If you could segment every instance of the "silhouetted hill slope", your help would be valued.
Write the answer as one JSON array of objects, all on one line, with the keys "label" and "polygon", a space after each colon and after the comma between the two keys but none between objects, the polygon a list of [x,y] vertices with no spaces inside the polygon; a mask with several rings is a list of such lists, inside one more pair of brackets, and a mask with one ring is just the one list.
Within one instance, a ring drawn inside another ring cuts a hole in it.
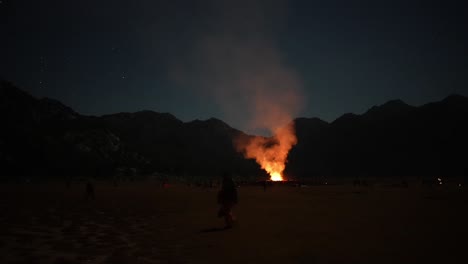
[{"label": "silhouetted hill slope", "polygon": [[142,111],[134,113],[120,113],[98,117],[80,115],[59,102],[51,99],[37,99],[6,82],[0,82],[0,105],[3,128],[0,140],[0,162],[9,175],[28,175],[32,174],[43,175],[59,175],[66,174],[99,176],[100,175],[111,175],[120,167],[133,167],[143,173],[160,172],[210,176],[219,174],[227,170],[242,174],[259,173],[259,169],[253,160],[246,160],[233,149],[232,142],[234,137],[249,137],[240,131],[232,128],[220,120],[214,119],[184,123],[170,114],[150,111]]},{"label": "silhouetted hill slope", "polygon": [[[263,175],[258,165],[252,160],[245,160],[241,154],[236,152],[232,143],[235,138],[249,139],[250,136],[217,119],[199,120],[184,123],[170,114],[147,111],[132,113],[119,113],[97,117],[80,115],[58,101],[51,99],[37,99],[3,80],[0,84],[0,114],[2,126],[0,134],[0,165],[4,170],[3,177],[18,175],[37,176],[89,176],[106,177],[115,174],[118,168],[137,168],[141,173],[164,172],[200,176],[217,176],[224,171],[229,171],[242,175]],[[451,95],[443,100],[418,107],[411,106],[399,100],[393,100],[379,106],[374,106],[362,115],[346,114],[330,123],[316,118],[296,118],[295,124],[298,143],[290,152],[286,174],[295,177],[328,176],[378,176],[466,175],[468,171],[468,98],[458,95]]]},{"label": "silhouetted hill slope", "polygon": [[380,106],[374,106],[372,107],[362,115],[363,118],[380,120],[388,118],[397,117],[410,113],[415,107],[411,106],[400,100],[392,100]]},{"label": "silhouetted hill slope", "polygon": [[128,146],[131,150],[140,153],[151,161],[149,169],[155,171],[163,171],[183,174],[218,175],[223,171],[229,170],[240,173],[246,173],[246,170],[257,171],[256,166],[252,161],[246,161],[242,156],[234,150],[232,142],[235,137],[242,136],[248,136],[241,132],[232,128],[222,121],[213,118],[205,121],[195,120],[186,124],[169,114],[163,114],[150,111],[144,111],[131,114],[125,113],[105,116],[98,118],[99,122],[118,135]]},{"label": "silhouetted hill slope", "polygon": [[468,98],[458,95],[452,95],[439,102],[431,103],[418,107],[410,106],[399,100],[390,101],[380,106],[374,106],[362,115],[345,114],[327,126],[323,125],[315,129],[309,128],[316,126],[314,120],[296,119],[296,131],[298,138],[298,143],[292,150],[289,158],[288,173],[292,175],[301,176],[321,175],[330,176],[352,176],[356,177],[369,175],[380,176],[464,175],[468,174],[468,136]]},{"label": "silhouetted hill slope", "polygon": [[3,171],[2,176],[7,177],[11,175],[23,175],[30,177],[45,175],[51,176],[60,175],[65,177],[73,175],[95,175],[111,171],[116,164],[141,164],[146,162],[144,158],[136,153],[128,152],[125,146],[115,134],[101,125],[89,121],[94,119],[80,115],[58,101],[46,98],[42,99],[37,99],[15,87],[10,83],[2,81],[0,85],[0,114],[2,122],[2,128],[0,136],[0,161]]}]

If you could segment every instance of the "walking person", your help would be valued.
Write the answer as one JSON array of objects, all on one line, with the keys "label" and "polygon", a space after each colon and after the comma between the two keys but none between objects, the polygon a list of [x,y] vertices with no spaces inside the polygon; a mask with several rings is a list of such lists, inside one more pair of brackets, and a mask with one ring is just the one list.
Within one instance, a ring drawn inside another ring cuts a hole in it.
[{"label": "walking person", "polygon": [[95,196],[94,187],[92,183],[90,182],[92,181],[87,181],[86,188],[86,200],[95,200]]},{"label": "walking person", "polygon": [[232,210],[234,206],[238,203],[238,198],[237,189],[235,184],[231,177],[227,172],[223,176],[222,185],[221,189],[218,194],[218,202],[221,206],[218,213],[218,217],[224,217],[225,223],[225,229],[232,228],[234,223],[234,216]]}]

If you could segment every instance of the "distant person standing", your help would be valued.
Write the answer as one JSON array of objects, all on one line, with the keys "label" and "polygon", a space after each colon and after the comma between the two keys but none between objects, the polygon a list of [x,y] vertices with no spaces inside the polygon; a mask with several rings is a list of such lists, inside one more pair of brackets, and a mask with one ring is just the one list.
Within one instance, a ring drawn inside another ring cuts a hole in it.
[{"label": "distant person standing", "polygon": [[67,176],[66,181],[66,188],[69,189],[71,188],[71,180],[70,176]]},{"label": "distant person standing", "polygon": [[237,188],[234,182],[228,173],[225,173],[223,176],[222,187],[218,194],[218,202],[221,206],[218,213],[218,217],[224,217],[225,221],[225,228],[228,229],[233,227],[234,222],[234,218],[232,210],[235,205],[237,204],[238,200]]},{"label": "distant person standing", "polygon": [[86,200],[95,200],[95,196],[94,187],[92,183],[90,182],[92,181],[88,181],[86,184]]}]

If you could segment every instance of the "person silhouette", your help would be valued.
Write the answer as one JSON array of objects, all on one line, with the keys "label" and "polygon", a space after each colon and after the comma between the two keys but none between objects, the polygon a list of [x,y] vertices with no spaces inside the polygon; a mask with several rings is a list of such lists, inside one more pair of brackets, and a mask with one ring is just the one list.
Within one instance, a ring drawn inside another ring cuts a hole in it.
[{"label": "person silhouette", "polygon": [[218,217],[224,217],[225,223],[225,229],[232,228],[234,223],[234,218],[232,210],[234,206],[238,203],[238,195],[236,186],[230,175],[228,173],[224,173],[222,183],[221,189],[218,193],[218,203],[220,204],[220,208],[218,212]]},{"label": "person silhouette", "polygon": [[92,181],[87,181],[86,186],[86,200],[95,200],[95,196],[94,187],[92,183],[90,182]]}]

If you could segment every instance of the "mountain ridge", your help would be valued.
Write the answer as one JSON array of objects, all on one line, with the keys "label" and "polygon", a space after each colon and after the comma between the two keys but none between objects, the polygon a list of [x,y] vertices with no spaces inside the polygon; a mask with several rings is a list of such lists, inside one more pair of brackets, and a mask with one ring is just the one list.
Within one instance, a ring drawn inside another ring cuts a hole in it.
[{"label": "mountain ridge", "polygon": [[[183,122],[171,114],[145,110],[129,113],[124,112],[99,116],[82,115],[57,100],[47,98],[37,99],[8,82],[0,81],[0,115],[5,128],[0,134],[0,163],[10,175],[24,175],[33,173],[40,175],[57,175],[70,174],[95,176],[114,175],[118,168],[136,168],[142,173],[163,172],[181,175],[216,176],[226,170],[240,175],[256,175],[261,178],[267,176],[253,160],[247,160],[233,148],[233,139],[253,137],[216,118]],[[411,106],[397,99],[370,108],[363,114],[344,114],[330,123],[315,117],[299,117],[294,120],[298,142],[291,151],[288,160],[286,175],[291,178],[311,177],[319,175],[337,176],[394,175],[438,174],[467,175],[468,168],[465,164],[466,154],[456,155],[468,146],[468,98],[461,95],[450,95],[440,101],[417,106]]]}]

